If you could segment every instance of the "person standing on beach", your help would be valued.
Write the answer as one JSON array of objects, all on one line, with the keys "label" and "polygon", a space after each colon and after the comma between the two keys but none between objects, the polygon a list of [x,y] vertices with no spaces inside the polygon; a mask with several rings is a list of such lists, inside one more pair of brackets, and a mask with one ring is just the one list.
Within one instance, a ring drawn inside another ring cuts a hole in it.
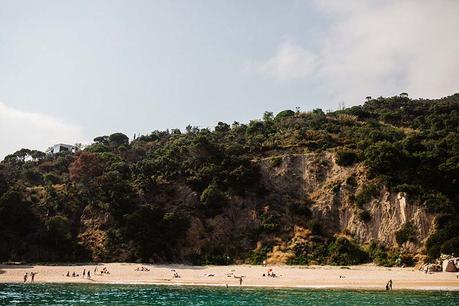
[{"label": "person standing on beach", "polygon": [[389,280],[386,285],[386,291],[392,290],[392,280]]},{"label": "person standing on beach", "polygon": [[90,279],[91,278],[90,273],[90,271],[88,269],[87,278]]},{"label": "person standing on beach", "polygon": [[[86,270],[84,268],[83,273],[83,278],[84,278],[86,274]],[[88,270],[88,272],[89,272],[89,271]]]},{"label": "person standing on beach", "polygon": [[34,278],[37,273],[35,272],[31,272],[31,282],[34,282]]},{"label": "person standing on beach", "polygon": [[26,272],[24,276],[24,284],[26,282],[28,277],[28,273]]}]

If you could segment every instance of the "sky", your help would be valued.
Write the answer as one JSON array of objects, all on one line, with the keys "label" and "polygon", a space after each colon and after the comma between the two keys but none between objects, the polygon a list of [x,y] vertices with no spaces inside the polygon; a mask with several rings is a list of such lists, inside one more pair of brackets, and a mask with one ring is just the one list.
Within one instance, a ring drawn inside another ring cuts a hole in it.
[{"label": "sky", "polygon": [[341,102],[348,106],[361,104],[366,96],[392,96],[407,91],[411,97],[438,98],[459,92],[459,0],[367,0],[316,0],[234,0],[230,1],[210,0],[78,0],[0,0],[0,159],[22,148],[44,150],[56,143],[90,143],[94,137],[121,131],[132,138],[135,133],[147,134],[153,131],[187,126],[212,127],[219,121],[230,123],[234,121],[244,122],[261,117],[264,111],[276,112],[297,107],[305,111],[314,109],[335,110]]}]

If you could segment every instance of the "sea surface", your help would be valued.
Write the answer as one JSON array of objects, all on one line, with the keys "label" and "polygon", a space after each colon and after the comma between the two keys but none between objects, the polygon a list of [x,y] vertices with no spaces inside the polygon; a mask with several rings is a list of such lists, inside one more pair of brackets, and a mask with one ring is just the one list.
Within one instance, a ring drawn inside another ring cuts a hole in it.
[{"label": "sea surface", "polygon": [[135,285],[41,284],[0,284],[0,305],[119,305],[294,305],[298,306],[303,305],[459,305],[459,292],[405,291],[389,291],[327,290],[297,289],[267,289],[206,287]]}]

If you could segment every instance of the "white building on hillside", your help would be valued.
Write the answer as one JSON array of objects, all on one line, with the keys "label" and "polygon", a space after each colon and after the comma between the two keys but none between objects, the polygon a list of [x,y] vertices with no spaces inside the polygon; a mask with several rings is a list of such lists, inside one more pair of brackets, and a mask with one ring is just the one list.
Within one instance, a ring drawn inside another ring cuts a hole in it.
[{"label": "white building on hillside", "polygon": [[76,146],[65,144],[55,144],[51,149],[51,153],[54,154],[56,154],[62,152],[70,152],[74,153],[78,150]]}]

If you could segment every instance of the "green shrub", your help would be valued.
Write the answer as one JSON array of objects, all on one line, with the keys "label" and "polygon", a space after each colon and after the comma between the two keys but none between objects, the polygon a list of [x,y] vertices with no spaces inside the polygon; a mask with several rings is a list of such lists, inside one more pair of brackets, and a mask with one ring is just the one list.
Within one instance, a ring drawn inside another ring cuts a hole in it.
[{"label": "green shrub", "polygon": [[361,208],[366,204],[370,202],[372,198],[377,196],[379,193],[379,185],[374,184],[370,184],[362,189],[360,192],[355,195],[355,202],[357,206]]},{"label": "green shrub", "polygon": [[56,184],[60,183],[60,177],[57,175],[53,173],[46,173],[43,177],[45,182],[48,184]]},{"label": "green shrub", "polygon": [[224,202],[226,201],[226,197],[224,193],[219,189],[217,185],[213,183],[208,186],[202,193],[200,197],[200,201],[204,206],[211,207],[219,207],[223,206]]},{"label": "green shrub", "polygon": [[350,166],[357,162],[358,160],[358,155],[354,152],[356,151],[346,150],[341,150],[337,152],[336,157],[336,161],[338,165],[343,166]]},{"label": "green shrub", "polygon": [[368,253],[373,262],[377,265],[380,266],[390,267],[395,266],[414,266],[414,260],[411,254],[401,253],[389,251],[384,247],[380,245],[377,241],[373,240],[368,247]]},{"label": "green shrub", "polygon": [[253,250],[249,252],[249,254],[248,259],[250,264],[254,265],[258,265],[263,263],[263,261],[267,259],[267,254],[272,251],[273,245],[272,243],[268,243],[258,250]]},{"label": "green shrub", "polygon": [[327,249],[328,257],[328,263],[334,265],[354,265],[363,263],[368,261],[369,258],[367,253],[363,250],[362,250],[358,244],[343,237],[337,237],[334,241],[329,244]]},{"label": "green shrub", "polygon": [[288,259],[286,263],[289,265],[306,265],[310,262],[309,261],[304,254],[301,254],[301,255],[293,257]]},{"label": "green shrub", "polygon": [[410,222],[406,222],[400,230],[395,233],[397,243],[400,245],[408,241],[412,242],[416,242],[416,229],[414,225]]},{"label": "green shrub", "polygon": [[291,110],[286,110],[279,112],[275,117],[276,121],[277,120],[293,116],[295,115],[295,112]]}]

